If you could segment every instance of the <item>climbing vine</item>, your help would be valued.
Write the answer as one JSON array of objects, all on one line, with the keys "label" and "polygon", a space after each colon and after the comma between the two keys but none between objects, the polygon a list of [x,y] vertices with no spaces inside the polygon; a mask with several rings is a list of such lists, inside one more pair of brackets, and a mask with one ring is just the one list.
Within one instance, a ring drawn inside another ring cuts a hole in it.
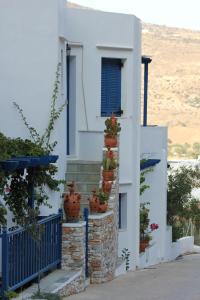
[{"label": "climbing vine", "polygon": [[[57,166],[50,164],[48,165],[35,167],[34,170],[30,167],[26,169],[22,169],[13,171],[7,171],[0,167],[0,195],[2,195],[6,205],[13,214],[14,221],[19,225],[26,227],[30,227],[30,224],[34,224],[40,212],[40,206],[45,205],[49,206],[48,201],[48,196],[45,189],[47,185],[52,191],[59,191],[59,186],[62,181],[58,180],[54,177],[57,172]],[[56,120],[59,118],[63,110],[65,103],[56,109],[56,103],[59,93],[59,89],[60,63],[57,68],[53,92],[51,102],[51,108],[50,115],[47,127],[42,135],[39,135],[38,131],[33,127],[29,125],[21,107],[14,101],[14,105],[17,109],[25,125],[29,132],[31,139],[11,138],[7,137],[2,133],[0,131],[0,160],[7,160],[14,157],[25,156],[27,157],[32,156],[41,156],[48,155],[52,152],[58,141],[50,142],[52,133],[54,129]],[[5,215],[6,211],[2,204],[0,207],[0,223],[5,224],[6,220]],[[34,190],[34,207],[30,207],[27,200],[32,196]],[[30,189],[30,182],[31,182],[33,189]]]}]

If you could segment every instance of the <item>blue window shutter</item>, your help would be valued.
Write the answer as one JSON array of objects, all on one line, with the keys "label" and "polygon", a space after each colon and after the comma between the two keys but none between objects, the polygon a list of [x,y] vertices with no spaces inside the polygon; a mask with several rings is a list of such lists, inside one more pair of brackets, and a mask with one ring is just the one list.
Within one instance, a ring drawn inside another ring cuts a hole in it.
[{"label": "blue window shutter", "polygon": [[121,116],[121,68],[122,64],[121,59],[107,58],[102,58],[101,80],[101,116],[109,116],[113,113],[117,116]]}]

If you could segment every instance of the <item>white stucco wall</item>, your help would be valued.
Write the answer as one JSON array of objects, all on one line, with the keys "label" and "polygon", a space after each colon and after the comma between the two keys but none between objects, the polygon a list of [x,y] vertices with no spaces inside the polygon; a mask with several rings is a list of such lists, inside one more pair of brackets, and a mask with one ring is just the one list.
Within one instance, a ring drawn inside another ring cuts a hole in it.
[{"label": "white stucco wall", "polygon": [[[166,236],[167,225],[166,224],[167,198],[167,127],[162,127],[149,126],[147,127],[141,127],[141,158],[153,159],[160,159],[160,162],[153,167],[153,171],[145,175],[146,180],[144,184],[148,184],[151,187],[145,191],[141,198],[141,202],[149,202],[150,213],[149,214],[150,219],[150,223],[156,223],[159,225],[159,229],[153,232],[152,235],[153,239],[150,243],[153,245],[154,251],[154,255],[152,255],[152,259],[154,259],[154,264],[156,259],[157,263],[165,260]],[[149,259],[148,263],[149,265],[153,264]]]},{"label": "white stucco wall", "polygon": [[93,145],[100,149],[102,148],[102,140],[105,118],[100,117],[101,93],[101,58],[105,57],[118,58],[123,59],[124,63],[122,70],[122,104],[123,116],[119,118],[122,128],[120,135],[120,192],[124,192],[128,194],[127,215],[127,231],[119,234],[119,253],[121,256],[121,249],[127,247],[131,252],[131,268],[135,268],[136,264],[138,248],[138,233],[139,183],[139,159],[140,153],[139,149],[140,145],[139,141],[140,131],[140,72],[141,64],[140,33],[141,35],[140,21],[134,16],[128,15],[109,13],[92,10],[72,9],[66,10],[66,25],[64,36],[71,46],[71,56],[76,58],[76,129],[76,149],[75,158],[90,160],[102,160],[101,151],[95,151]]},{"label": "white stucco wall", "polygon": [[[57,65],[61,60],[61,47],[64,52],[64,43],[59,40],[59,36],[63,29],[59,16],[64,6],[65,0],[15,0],[11,1],[3,0],[0,3],[0,35],[1,39],[0,46],[0,80],[1,84],[0,93],[0,130],[6,135],[13,137],[29,138],[29,134],[22,121],[12,102],[17,102],[23,110],[26,117],[30,125],[35,127],[39,133],[43,133],[47,125],[50,110],[51,98]],[[60,119],[56,124],[55,130],[52,139],[58,141],[58,145],[54,152],[59,155],[58,165],[59,169],[58,177],[63,179],[65,171],[66,137],[66,114],[64,110]],[[55,193],[51,195],[51,201],[56,211],[60,204],[60,200],[59,195]],[[65,101],[65,92],[63,87],[62,96],[59,96],[58,105]]]},{"label": "white stucco wall", "polygon": [[[119,231],[119,257],[123,248],[128,248],[131,253],[130,262],[130,268],[135,269],[139,264],[139,194],[140,154],[148,158],[158,158],[162,161],[155,167],[154,172],[147,176],[147,182],[152,188],[144,193],[143,200],[151,201],[151,211],[150,215],[151,223],[159,223],[159,230],[154,234],[153,243],[159,247],[154,247],[154,252],[160,262],[164,258],[166,245],[166,229],[167,145],[167,128],[155,127],[140,127],[140,80],[141,58],[141,27],[140,22],[135,16],[120,14],[108,13],[92,10],[72,9],[67,8],[64,0],[13,0],[12,4],[7,0],[0,0],[0,80],[1,84],[0,95],[0,130],[5,134],[12,137],[29,137],[27,130],[13,105],[11,101],[16,101],[22,108],[30,124],[34,126],[41,134],[46,128],[57,63],[62,61],[61,91],[58,104],[62,104],[66,99],[66,58],[65,43],[69,42],[71,49],[73,80],[69,85],[74,94],[70,96],[74,99],[73,108],[70,113],[73,122],[70,133],[74,137],[73,152],[73,159],[92,160],[101,160],[104,124],[105,118],[100,117],[101,93],[101,57],[121,58],[124,62],[122,70],[122,109],[124,113],[119,119],[122,129],[120,136],[120,183],[119,192],[127,195],[127,227]],[[59,169],[58,177],[64,179],[66,167],[66,109],[56,124],[53,140],[59,141],[54,153],[59,155],[58,165]],[[55,193],[50,196],[54,211],[58,209],[61,200],[59,194]],[[48,213],[48,209],[44,209],[42,213]]]},{"label": "white stucco wall", "polygon": [[[139,257],[138,253],[139,231],[139,171],[140,149],[140,103],[141,33],[140,22],[135,16],[76,9],[63,9],[65,0],[36,0],[32,1],[24,0],[13,0],[11,6],[8,1],[4,0],[0,3],[0,34],[1,38],[0,51],[0,79],[1,83],[0,98],[1,107],[0,116],[0,128],[3,133],[12,137],[29,137],[25,127],[11,101],[16,101],[22,108],[30,123],[41,133],[46,127],[57,63],[61,61],[63,65],[63,77],[61,81],[62,90],[59,100],[59,104],[66,100],[66,78],[65,73],[66,59],[65,45],[67,41],[72,45],[71,56],[75,58],[73,75],[76,81],[72,86],[75,92],[74,99],[74,127],[75,141],[73,158],[97,160],[101,159],[99,152],[91,151],[90,142],[86,143],[87,138],[98,146],[101,142],[105,118],[100,117],[101,79],[101,57],[121,58],[125,62],[122,71],[122,108],[124,113],[120,120],[122,128],[120,139],[120,192],[127,193],[127,229],[119,237],[119,253],[126,246],[131,252],[130,268],[135,269]],[[66,150],[66,114],[64,111],[56,126],[53,139],[58,140],[58,145],[55,151],[60,157],[58,162],[60,178],[64,178]],[[58,194],[53,194],[51,198],[54,210],[57,210],[60,200]],[[61,58],[61,50],[63,50],[63,55]],[[89,137],[84,137],[88,133]],[[91,157],[86,157],[90,153]]]}]

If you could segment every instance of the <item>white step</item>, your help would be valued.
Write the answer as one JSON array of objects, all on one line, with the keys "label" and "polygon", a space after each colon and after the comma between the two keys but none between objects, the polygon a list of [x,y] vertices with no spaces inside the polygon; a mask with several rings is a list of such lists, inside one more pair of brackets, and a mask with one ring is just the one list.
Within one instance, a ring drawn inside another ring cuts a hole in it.
[{"label": "white step", "polygon": [[[58,294],[65,289],[76,280],[81,276],[81,271],[72,271],[60,270],[56,270],[54,271],[48,275],[42,278],[40,282],[40,286],[41,294],[44,293],[51,293],[55,294],[56,293]],[[16,299],[17,300],[30,299],[32,295],[37,293],[38,289],[38,285],[37,283],[33,283],[30,287],[21,292]]]}]

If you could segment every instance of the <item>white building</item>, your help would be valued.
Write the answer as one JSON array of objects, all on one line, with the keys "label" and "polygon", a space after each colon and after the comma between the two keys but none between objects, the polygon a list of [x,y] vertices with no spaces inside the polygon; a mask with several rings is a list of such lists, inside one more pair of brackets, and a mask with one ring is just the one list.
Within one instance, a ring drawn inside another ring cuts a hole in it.
[{"label": "white building", "polygon": [[[65,177],[67,159],[94,161],[100,161],[102,153],[104,122],[107,116],[113,111],[117,113],[122,129],[120,136],[120,178],[121,210],[121,227],[119,231],[119,257],[123,248],[127,248],[131,252],[130,263],[130,268],[134,269],[138,266],[143,266],[142,258],[139,254],[139,215],[140,199],[139,195],[140,175],[140,157],[160,159],[160,163],[155,167],[155,171],[148,176],[151,188],[145,196],[151,203],[151,210],[150,215],[151,221],[159,224],[159,228],[153,239],[153,259],[148,264],[156,263],[165,260],[166,211],[167,129],[158,127],[140,127],[141,55],[141,27],[140,20],[134,16],[130,15],[102,12],[93,10],[68,8],[64,0],[13,0],[12,4],[6,0],[2,0],[0,4],[0,80],[1,84],[0,95],[1,108],[0,113],[0,128],[3,133],[12,137],[28,137],[28,133],[12,103],[13,100],[21,106],[30,123],[42,133],[46,127],[56,68],[61,62],[61,92],[57,104],[61,104],[69,98],[68,105],[56,125],[54,139],[58,141],[58,145],[55,151],[59,156],[59,178]],[[61,197],[55,194],[51,199],[55,211],[60,207]],[[66,50],[67,44],[70,49],[69,65],[70,80],[67,80],[67,55]],[[118,95],[116,101],[109,95],[110,91],[107,85],[112,85],[114,95]],[[112,98],[110,106],[105,103],[106,96]],[[114,72],[113,82],[110,72]]]}]

